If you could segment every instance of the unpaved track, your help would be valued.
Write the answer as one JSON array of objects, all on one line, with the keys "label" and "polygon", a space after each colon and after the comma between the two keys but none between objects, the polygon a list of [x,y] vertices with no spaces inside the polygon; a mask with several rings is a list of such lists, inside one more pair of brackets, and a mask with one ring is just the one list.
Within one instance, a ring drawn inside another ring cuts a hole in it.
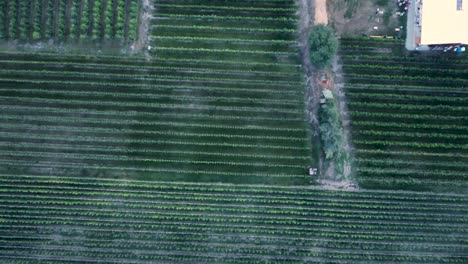
[{"label": "unpaved track", "polygon": [[[315,17],[315,0],[298,0],[299,24],[299,31],[298,42],[300,49],[300,56],[305,76],[306,76],[306,90],[305,97],[308,117],[312,131],[312,144],[314,148],[320,145],[320,131],[319,127],[320,125],[318,117],[320,91],[320,87],[314,82],[317,78],[317,71],[310,61],[308,39],[310,30],[314,23],[311,19]],[[319,151],[318,169],[321,174],[322,172],[323,153]]]},{"label": "unpaved track", "polygon": [[153,15],[152,17],[154,7],[153,6],[153,1],[151,0],[143,0],[142,3],[142,7],[141,22],[139,25],[138,30],[138,34],[139,38],[136,40],[135,45],[135,50],[138,51],[143,49],[147,47],[149,42],[148,39],[148,34],[151,20],[153,19]]},{"label": "unpaved track", "polygon": [[342,121],[343,130],[344,136],[344,150],[348,157],[348,161],[345,161],[344,167],[344,171],[343,175],[346,182],[350,182],[348,184],[357,186],[357,184],[350,179],[351,171],[352,168],[350,163],[353,159],[352,153],[353,147],[351,141],[351,135],[350,120],[345,93],[343,90],[344,88],[344,83],[342,67],[339,55],[334,58],[333,65],[333,70],[335,77],[334,87],[337,98],[339,110]]},{"label": "unpaved track", "polygon": [[[318,114],[320,103],[319,103],[321,91],[319,84],[317,83],[318,77],[318,71],[312,64],[309,57],[308,38],[311,27],[317,24],[328,24],[328,21],[326,0],[299,0],[299,14],[300,18],[299,25],[299,34],[298,41],[300,49],[300,54],[305,75],[307,80],[306,87],[306,101],[308,114],[311,127],[313,131],[312,144],[316,146],[320,145],[320,124]],[[334,171],[334,166],[325,171],[323,162],[325,157],[320,149],[319,154],[318,167],[320,174],[319,178],[322,188],[331,189],[355,189],[355,183],[350,180],[351,166],[349,163],[345,164],[344,175],[338,180],[339,176]],[[344,138],[345,144],[344,149],[347,154],[351,153],[350,133],[348,111],[343,90],[343,78],[342,71],[338,56],[333,61],[333,72],[335,75],[335,86],[339,108],[343,120]]]},{"label": "unpaved track", "polygon": [[315,12],[314,21],[315,25],[319,24],[323,24],[328,25],[328,21],[327,4],[327,0],[311,0],[315,2]]}]

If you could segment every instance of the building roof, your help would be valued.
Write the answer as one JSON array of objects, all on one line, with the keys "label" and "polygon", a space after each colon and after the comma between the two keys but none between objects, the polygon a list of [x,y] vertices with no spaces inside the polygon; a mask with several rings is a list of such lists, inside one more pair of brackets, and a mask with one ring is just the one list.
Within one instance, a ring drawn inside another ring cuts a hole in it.
[{"label": "building roof", "polygon": [[452,44],[457,43],[468,44],[468,0],[422,0],[421,25],[421,44],[425,45],[436,44]]},{"label": "building roof", "polygon": [[324,90],[323,91],[323,95],[325,99],[331,99],[335,98],[333,96],[333,94],[330,90],[326,89]]}]

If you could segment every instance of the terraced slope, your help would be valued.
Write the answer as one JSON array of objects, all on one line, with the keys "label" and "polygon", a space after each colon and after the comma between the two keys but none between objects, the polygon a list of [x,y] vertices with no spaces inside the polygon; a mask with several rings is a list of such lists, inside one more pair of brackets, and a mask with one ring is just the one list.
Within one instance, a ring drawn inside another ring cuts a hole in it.
[{"label": "terraced slope", "polygon": [[311,151],[305,114],[303,79],[298,65],[295,44],[295,9],[293,1],[232,1],[228,9],[223,1],[194,2],[190,1],[158,1],[156,7],[151,60],[141,57],[133,57],[14,53],[0,53],[0,152],[0,171],[10,173],[53,174],[73,176],[123,178],[153,180],[283,184],[307,184],[306,168],[311,165]]},{"label": "terraced slope", "polygon": [[468,200],[464,195],[446,194],[374,191],[349,192],[250,185],[220,185],[104,180],[66,177],[50,177],[1,175],[0,182],[0,258],[9,263],[39,262],[56,263],[94,262],[111,263],[327,263],[466,263],[468,221],[466,204]]},{"label": "terraced slope", "polygon": [[466,191],[468,176],[468,103],[468,57],[451,54],[404,54],[402,44],[394,41],[376,41],[359,39],[343,39],[341,50],[346,83],[346,91],[349,103],[353,142],[356,148],[358,180],[363,188],[372,188],[426,190]]}]

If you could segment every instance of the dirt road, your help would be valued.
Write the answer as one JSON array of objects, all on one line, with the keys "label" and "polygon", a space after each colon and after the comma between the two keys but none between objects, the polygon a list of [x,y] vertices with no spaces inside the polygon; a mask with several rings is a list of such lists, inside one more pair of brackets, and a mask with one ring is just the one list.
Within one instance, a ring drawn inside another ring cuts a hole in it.
[{"label": "dirt road", "polygon": [[328,21],[327,4],[327,0],[314,0],[311,2],[315,2],[315,12],[314,23],[315,25],[319,24],[323,24],[328,25]]}]

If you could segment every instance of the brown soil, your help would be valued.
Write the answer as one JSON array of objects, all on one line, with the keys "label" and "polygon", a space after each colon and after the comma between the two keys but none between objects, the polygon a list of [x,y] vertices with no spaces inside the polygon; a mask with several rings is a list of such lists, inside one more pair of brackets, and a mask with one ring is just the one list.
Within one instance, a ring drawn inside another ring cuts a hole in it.
[{"label": "brown soil", "polygon": [[153,19],[153,4],[152,0],[143,0],[142,3],[141,11],[140,16],[140,22],[138,26],[138,37],[134,44],[135,51],[139,51],[146,48],[149,45],[148,34],[151,20]]},{"label": "brown soil", "polygon": [[353,148],[351,140],[351,133],[350,120],[345,93],[343,90],[344,88],[344,83],[342,67],[341,61],[339,56],[337,55],[334,60],[333,65],[333,72],[335,76],[334,80],[334,84],[335,94],[337,95],[337,99],[340,115],[342,119],[343,130],[344,134],[344,152],[348,155],[348,159],[346,162],[345,160],[343,178],[344,176],[345,181],[352,183],[352,185],[357,186],[350,177],[352,172],[351,162],[353,158],[352,152]]},{"label": "brown soil", "polygon": [[327,0],[315,0],[315,13],[314,22],[316,25],[319,24],[323,24],[327,25],[328,23],[327,3]]},{"label": "brown soil", "polygon": [[[392,35],[394,32],[394,28],[399,26],[398,16],[394,15],[397,10],[395,1],[387,1],[389,2],[387,6],[380,6],[376,5],[376,1],[358,1],[358,5],[355,11],[350,18],[346,18],[346,14],[348,10],[345,0],[329,0],[328,3],[329,23],[335,30],[339,36],[344,35]],[[385,13],[383,14],[377,14],[376,12],[377,8]],[[387,21],[383,18],[386,16],[390,16]],[[378,30],[373,29],[374,25],[378,27]]]},{"label": "brown soil", "polygon": [[359,188],[352,182],[347,180],[343,181],[339,181],[319,180],[318,182],[320,183],[321,187],[322,188],[328,190],[356,190]]},{"label": "brown soil", "polygon": [[[315,20],[315,0],[298,0],[299,9],[299,33],[298,42],[300,49],[300,55],[305,76],[306,76],[306,101],[308,116],[308,118],[312,132],[312,146],[320,146],[320,135],[318,114],[320,93],[320,88],[315,81],[317,78],[317,71],[310,61],[308,45],[309,47],[308,41],[309,33],[314,24],[313,17]],[[323,152],[319,151],[318,164],[318,169],[319,173],[322,173]]]},{"label": "brown soil", "polygon": [[[301,0],[299,3],[299,14],[300,18],[299,27],[299,37],[298,41],[300,48],[300,53],[304,70],[307,80],[307,87],[306,96],[309,119],[313,134],[313,145],[320,146],[320,136],[318,112],[320,105],[320,96],[322,87],[319,76],[323,75],[330,76],[330,84],[332,89],[335,89],[338,96],[340,111],[343,116],[347,114],[346,104],[344,100],[344,95],[341,90],[343,81],[341,69],[335,60],[333,74],[327,70],[318,71],[311,63],[309,57],[308,42],[308,38],[311,27],[315,24],[320,23],[326,24],[328,18],[326,10],[326,0]],[[332,163],[325,166],[323,151],[319,150],[319,157],[318,166],[319,172],[318,181],[323,188],[330,189],[355,189],[358,187],[349,178],[351,170],[350,164],[345,164],[345,171],[344,175],[337,175],[334,164]],[[349,126],[345,126],[345,150],[347,154],[351,149],[349,141]]]}]

